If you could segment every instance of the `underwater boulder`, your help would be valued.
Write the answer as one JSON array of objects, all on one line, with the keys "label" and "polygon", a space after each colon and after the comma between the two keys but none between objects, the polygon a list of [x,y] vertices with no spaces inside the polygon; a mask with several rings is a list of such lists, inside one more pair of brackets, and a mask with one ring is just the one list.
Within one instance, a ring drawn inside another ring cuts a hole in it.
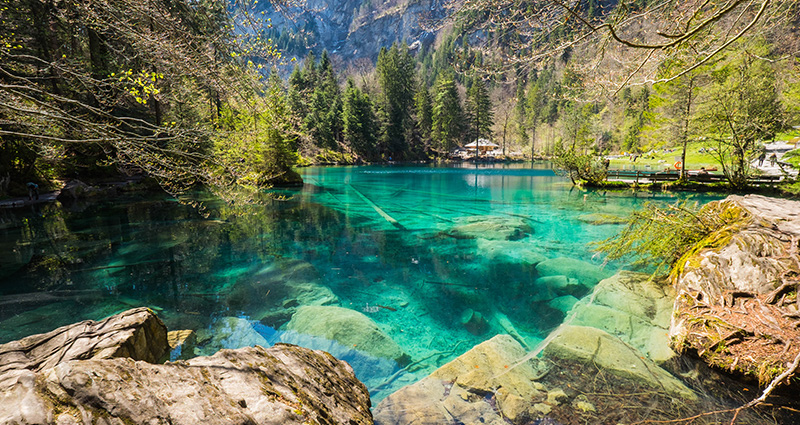
[{"label": "underwater boulder", "polygon": [[565,321],[573,325],[592,326],[603,330],[617,337],[638,350],[657,363],[662,364],[674,358],[676,354],[669,346],[668,332],[674,299],[674,289],[666,282],[654,281],[649,274],[621,271],[611,277],[603,280],[594,288],[593,292],[582,299],[573,306]]},{"label": "underwater boulder", "polygon": [[242,347],[259,345],[265,347],[270,345],[268,341],[259,333],[254,328],[250,321],[244,318],[232,317],[222,317],[215,320],[211,325],[209,329],[203,329],[197,332],[197,346],[196,351],[203,355],[210,355],[221,349],[234,349]]},{"label": "underwater boulder", "polygon": [[538,288],[547,289],[546,293],[553,293],[563,295],[575,295],[580,296],[585,294],[587,288],[574,278],[570,278],[564,275],[554,275],[550,276],[543,276],[536,279],[535,284]]},{"label": "underwater boulder", "polygon": [[697,395],[671,374],[643,356],[639,351],[625,343],[618,338],[600,329],[584,326],[562,325],[547,338],[548,342],[543,351],[545,355],[570,361],[585,363],[622,378],[630,379],[653,388],[684,399],[697,400]]},{"label": "underwater boulder", "polygon": [[230,289],[225,299],[228,307],[236,311],[240,311],[252,318],[270,327],[279,327],[288,321],[300,305],[339,305],[339,299],[330,289],[318,283],[320,275],[314,266],[307,262],[299,260],[279,260],[257,271],[238,280]]},{"label": "underwater boulder", "polygon": [[571,295],[566,295],[559,297],[555,298],[548,302],[548,306],[556,310],[566,313],[570,311],[573,307],[579,300],[575,297]]},{"label": "underwater boulder", "polygon": [[536,266],[536,270],[539,276],[555,276],[562,275],[572,279],[576,279],[584,286],[590,289],[601,280],[611,276],[613,274],[600,267],[590,263],[573,258],[559,257],[541,262]]},{"label": "underwater boulder", "polygon": [[548,257],[542,251],[529,241],[516,241],[494,240],[480,237],[476,239],[477,253],[487,260],[505,265],[521,264],[526,265],[535,265],[548,259]]},{"label": "underwater boulder", "polygon": [[581,222],[593,225],[616,225],[625,224],[629,221],[625,216],[603,213],[591,213],[578,216],[576,219]]},{"label": "underwater boulder", "polygon": [[489,240],[498,240],[515,241],[527,237],[535,231],[528,220],[521,217],[503,216],[487,216],[476,216],[462,217],[455,222],[454,226],[443,232],[444,235],[459,239],[474,239],[481,238]]},{"label": "underwater boulder", "polygon": [[[506,418],[514,424],[526,424],[538,416],[530,400],[546,398],[545,388],[535,381],[545,373],[543,364],[535,357],[528,356],[524,348],[509,335],[498,335],[473,348],[416,383],[402,388],[379,403],[374,412],[375,422],[380,425],[467,423],[504,424]],[[497,402],[489,404],[489,398]]]},{"label": "underwater boulder", "polygon": [[387,334],[382,331],[372,319],[357,311],[345,308],[332,306],[300,306],[288,323],[284,326],[285,330],[321,337],[336,341],[347,347],[352,347],[370,354],[376,357],[391,359],[402,365],[408,364],[410,360],[409,356]]}]

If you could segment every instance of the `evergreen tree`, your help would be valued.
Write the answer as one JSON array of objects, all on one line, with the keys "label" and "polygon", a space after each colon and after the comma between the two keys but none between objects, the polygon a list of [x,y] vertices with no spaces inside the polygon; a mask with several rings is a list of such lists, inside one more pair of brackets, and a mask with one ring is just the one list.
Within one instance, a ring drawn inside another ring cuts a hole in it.
[{"label": "evergreen tree", "polygon": [[424,83],[420,83],[415,94],[414,102],[415,106],[415,119],[420,137],[426,149],[430,148],[431,144],[433,110],[432,99],[429,91]]},{"label": "evergreen tree", "polygon": [[323,51],[319,65],[313,64],[313,54],[309,54],[303,76],[306,83],[310,85],[310,102],[303,120],[305,130],[311,137],[312,141],[316,146],[327,149],[338,150],[339,145],[342,141],[342,105],[340,89],[330,60],[327,51]]},{"label": "evergreen tree", "polygon": [[346,88],[344,93],[343,108],[343,137],[346,144],[355,153],[361,157],[371,161],[376,158],[376,146],[378,129],[377,122],[372,103],[367,94],[358,89],[352,79],[348,79]]},{"label": "evergreen tree", "polygon": [[386,154],[394,159],[401,159],[407,154],[408,148],[407,139],[413,130],[414,124],[411,116],[414,104],[414,62],[405,43],[401,47],[394,43],[389,50],[383,48],[379,54],[376,70],[382,93],[380,100],[380,105],[383,121],[381,141]]},{"label": "evergreen tree", "polygon": [[489,139],[491,136],[491,129],[494,119],[491,101],[484,82],[476,76],[467,92],[466,107],[467,133],[470,141],[478,140],[482,138]]},{"label": "evergreen tree", "polygon": [[306,116],[308,112],[308,105],[307,101],[308,97],[308,91],[306,82],[303,73],[298,66],[295,66],[289,78],[288,95],[288,103],[289,109],[294,116],[301,118]]},{"label": "evergreen tree", "polygon": [[452,73],[441,73],[436,84],[433,106],[432,123],[432,138],[435,148],[441,153],[445,153],[449,152],[459,144],[462,138],[463,132],[463,113],[460,99]]}]

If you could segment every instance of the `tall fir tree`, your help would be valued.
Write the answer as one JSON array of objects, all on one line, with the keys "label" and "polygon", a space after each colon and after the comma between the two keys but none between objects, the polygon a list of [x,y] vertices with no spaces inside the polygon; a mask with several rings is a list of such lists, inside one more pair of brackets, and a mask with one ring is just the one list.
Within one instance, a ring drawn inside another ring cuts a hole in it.
[{"label": "tall fir tree", "polygon": [[393,159],[404,159],[408,152],[407,140],[413,129],[412,111],[414,104],[414,73],[415,63],[406,45],[393,44],[390,49],[383,48],[379,54],[376,71],[382,92],[380,99],[380,106],[383,123],[381,142],[385,155]]},{"label": "tall fir tree", "polygon": [[446,154],[452,150],[462,141],[463,131],[463,112],[460,99],[453,74],[449,73],[441,73],[437,80],[432,111],[432,137],[435,149],[440,153]]},{"label": "tall fir tree", "polygon": [[429,91],[424,82],[420,82],[414,97],[415,113],[415,121],[417,126],[417,130],[425,150],[429,150],[431,146],[432,123],[433,117],[433,109],[432,99]]},{"label": "tall fir tree", "polygon": [[476,76],[467,92],[466,106],[467,134],[470,141],[474,141],[480,139],[487,139],[491,138],[491,128],[494,123],[494,118],[491,101],[484,81]]},{"label": "tall fir tree", "polygon": [[358,89],[352,79],[348,79],[343,98],[343,136],[345,144],[356,154],[363,159],[370,160],[376,159],[377,153],[376,148],[378,128],[375,114],[372,103],[367,94]]}]

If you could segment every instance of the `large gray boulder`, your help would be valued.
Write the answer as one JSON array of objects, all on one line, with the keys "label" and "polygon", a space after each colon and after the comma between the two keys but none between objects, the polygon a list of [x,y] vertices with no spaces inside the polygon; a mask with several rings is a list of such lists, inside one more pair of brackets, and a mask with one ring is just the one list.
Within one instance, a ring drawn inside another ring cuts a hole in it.
[{"label": "large gray boulder", "polygon": [[0,345],[0,391],[8,388],[10,376],[26,371],[35,372],[54,367],[58,364],[72,360],[103,359],[123,357],[150,362],[156,362],[164,360],[169,351],[166,328],[159,318],[148,308],[137,308],[110,317],[101,321],[85,321],[61,327],[45,334],[34,335],[15,341]]},{"label": "large gray boulder", "polygon": [[675,350],[694,352],[712,366],[765,384],[783,371],[800,352],[800,334],[797,295],[800,284],[800,202],[754,195],[730,196],[724,200],[707,204],[705,213],[719,216],[725,224],[695,245],[675,264],[672,275],[677,294],[669,333]]},{"label": "large gray boulder", "polygon": [[15,389],[0,395],[0,422],[25,424],[40,423],[65,425],[70,424],[170,424],[174,425],[217,424],[294,424],[319,423],[356,425],[372,423],[368,391],[355,377],[348,365],[323,352],[282,344],[270,348],[248,347],[235,350],[223,350],[212,356],[158,365],[126,358],[69,361],[37,373],[34,379],[20,382]]}]

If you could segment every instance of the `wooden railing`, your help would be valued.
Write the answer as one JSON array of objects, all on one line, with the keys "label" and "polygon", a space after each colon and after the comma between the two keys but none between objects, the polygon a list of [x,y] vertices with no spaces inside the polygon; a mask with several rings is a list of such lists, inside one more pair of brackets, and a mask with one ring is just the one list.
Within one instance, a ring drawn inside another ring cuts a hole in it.
[{"label": "wooden railing", "polygon": [[[677,181],[680,177],[679,171],[650,171],[628,170],[609,170],[606,179],[633,180],[639,184],[640,181],[654,183],[654,182]],[[699,174],[693,173],[688,176],[689,181],[706,183],[723,182],[727,181],[724,175],[718,174]],[[749,177],[750,184],[774,184],[779,182],[783,176],[767,175]]]}]

